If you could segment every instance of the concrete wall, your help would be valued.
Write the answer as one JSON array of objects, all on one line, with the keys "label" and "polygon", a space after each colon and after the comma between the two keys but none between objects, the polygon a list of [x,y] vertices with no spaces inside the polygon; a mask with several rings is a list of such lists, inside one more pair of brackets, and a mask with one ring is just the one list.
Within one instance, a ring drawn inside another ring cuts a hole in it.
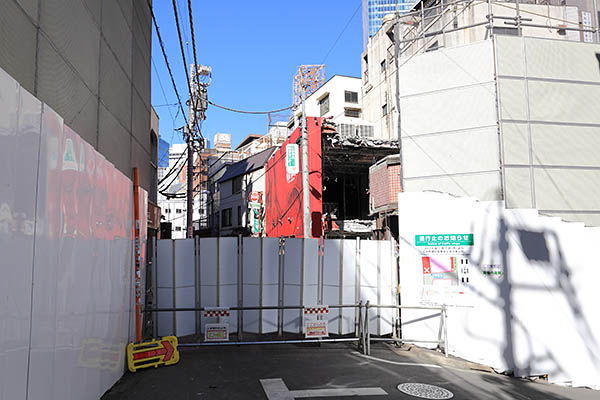
[{"label": "concrete wall", "polygon": [[[361,79],[342,75],[335,75],[310,96],[306,100],[306,112],[307,116],[330,118],[334,122],[338,124],[371,125],[362,118],[362,100]],[[319,101],[329,95],[329,111],[321,115]],[[302,107],[298,107],[294,115],[295,120],[294,125],[290,125],[290,130],[293,131],[300,125],[299,119],[302,115]],[[345,102],[345,91],[357,92],[358,97],[357,103]],[[349,117],[344,115],[345,109],[360,110],[361,118]]]},{"label": "concrete wall", "polygon": [[[151,38],[151,16],[145,1],[121,0],[102,1],[98,0],[59,0],[49,1],[27,0],[4,0],[0,6],[0,67],[10,74],[27,90],[58,112],[70,126],[128,177],[132,177],[132,167],[138,167],[140,171],[140,185],[150,191],[157,172],[150,162],[157,164],[151,141],[150,70]],[[156,201],[154,191],[150,199]]]}]

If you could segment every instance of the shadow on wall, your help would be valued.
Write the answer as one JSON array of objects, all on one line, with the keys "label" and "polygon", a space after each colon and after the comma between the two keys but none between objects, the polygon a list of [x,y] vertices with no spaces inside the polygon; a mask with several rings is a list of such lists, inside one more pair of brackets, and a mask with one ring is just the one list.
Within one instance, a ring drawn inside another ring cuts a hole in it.
[{"label": "shadow on wall", "polygon": [[[557,349],[542,343],[535,343],[541,337],[532,333],[532,322],[518,317],[536,312],[545,317],[542,323],[547,330],[548,335],[565,335],[560,341],[562,346],[570,346],[568,339],[578,336],[596,370],[600,372],[600,348],[594,336],[594,332],[582,310],[581,300],[571,276],[572,269],[567,263],[564,256],[564,245],[555,231],[548,229],[538,231],[522,229],[527,224],[522,221],[508,221],[500,205],[498,212],[497,232],[482,231],[481,243],[492,238],[496,238],[495,246],[498,250],[504,267],[504,273],[501,279],[492,281],[498,288],[499,298],[495,301],[472,287],[473,291],[478,297],[491,303],[502,310],[504,330],[505,334],[502,351],[502,356],[511,373],[517,376],[532,376],[546,374],[550,377],[570,377],[569,381],[575,378],[557,358]],[[518,269],[519,265],[512,263],[519,252],[539,279],[534,283],[520,275],[526,273],[524,268]],[[535,303],[526,305],[528,309],[524,312],[523,296],[518,294],[526,291],[534,294],[540,299]],[[560,309],[554,309],[555,305],[560,305],[560,299],[564,299],[573,318],[574,326]],[[471,257],[474,265],[481,265],[486,258],[485,249],[481,246],[479,254]],[[522,339],[526,337],[527,347],[523,347],[523,339],[516,346],[515,335]],[[550,295],[553,301],[549,304],[543,301]],[[545,349],[542,356],[539,351],[542,345]],[[573,355],[581,360],[584,355]],[[515,303],[515,296],[519,296],[519,301]],[[477,340],[486,340],[478,335]],[[566,332],[576,332],[570,335]]]}]

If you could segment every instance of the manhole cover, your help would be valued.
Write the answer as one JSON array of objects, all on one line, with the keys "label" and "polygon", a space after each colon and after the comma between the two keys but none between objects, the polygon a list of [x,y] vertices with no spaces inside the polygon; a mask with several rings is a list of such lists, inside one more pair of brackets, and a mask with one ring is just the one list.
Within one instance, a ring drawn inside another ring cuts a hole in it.
[{"label": "manhole cover", "polygon": [[453,393],[441,387],[436,386],[427,384],[417,383],[404,383],[397,386],[398,390],[406,394],[416,397],[427,399],[449,399],[453,397]]}]

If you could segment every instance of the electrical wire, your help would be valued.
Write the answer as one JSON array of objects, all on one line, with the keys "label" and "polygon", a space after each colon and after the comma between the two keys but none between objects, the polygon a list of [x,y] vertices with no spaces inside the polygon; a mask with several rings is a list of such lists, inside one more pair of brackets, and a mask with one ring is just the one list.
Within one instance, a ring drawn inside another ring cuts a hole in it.
[{"label": "electrical wire", "polygon": [[240,110],[232,108],[219,105],[211,101],[208,101],[208,103],[218,108],[233,112],[245,114],[268,114],[275,113],[292,109],[294,107],[292,106],[291,106],[275,110],[265,111],[250,111]]},{"label": "electrical wire", "polygon": [[[183,64],[186,77],[186,80],[189,92],[189,101],[193,102],[194,122],[200,137],[203,137],[200,128],[198,121],[196,117],[197,109],[197,101],[193,94],[190,80],[189,75],[187,68],[187,64],[180,25],[179,20],[177,7],[176,0],[172,0],[172,3],[175,19],[178,36],[180,47]],[[188,133],[193,136],[191,132]],[[194,55],[195,53],[195,47],[194,49]]]},{"label": "electrical wire", "polygon": [[[192,45],[194,60],[195,65],[197,66],[199,65],[197,60],[196,47],[195,41],[194,26],[192,11],[192,9],[191,0],[188,0],[188,5],[189,23],[191,35]],[[199,78],[197,72],[195,75],[197,85],[200,86]]]},{"label": "electrical wire", "polygon": [[176,180],[183,169],[183,167],[187,165],[187,162],[183,162],[180,167],[176,174],[174,175],[172,180],[165,186],[164,185],[162,189],[158,189],[157,191],[162,194],[165,195],[165,193],[164,193],[167,189],[171,187],[171,186],[175,181]]},{"label": "electrical wire", "polygon": [[169,63],[164,44],[152,7],[150,0],[147,0],[147,4],[151,15],[159,43],[167,68],[169,74],[171,79],[172,85],[176,95],[178,101],[179,107],[182,112],[182,115],[187,126],[187,121],[181,100],[180,96],[177,89],[172,71]]},{"label": "electrical wire", "polygon": [[176,168],[177,165],[182,158],[185,153],[186,155],[187,149],[187,145],[186,147],[182,153],[181,153],[179,158],[176,161],[173,166],[166,174],[157,184],[157,186],[159,185],[167,179],[173,172]]},{"label": "electrical wire", "polygon": [[328,57],[335,47],[340,39],[343,35],[356,15],[359,10],[360,10],[362,5],[362,1],[359,1],[359,4],[350,18],[342,30],[329,50],[326,54],[321,64],[324,64]]},{"label": "electrical wire", "polygon": [[187,69],[187,64],[183,42],[181,30],[179,20],[177,7],[176,0],[172,0],[173,9],[176,25],[180,47],[183,64],[186,77],[186,82],[188,87],[189,93],[189,100],[193,99],[188,70]]}]

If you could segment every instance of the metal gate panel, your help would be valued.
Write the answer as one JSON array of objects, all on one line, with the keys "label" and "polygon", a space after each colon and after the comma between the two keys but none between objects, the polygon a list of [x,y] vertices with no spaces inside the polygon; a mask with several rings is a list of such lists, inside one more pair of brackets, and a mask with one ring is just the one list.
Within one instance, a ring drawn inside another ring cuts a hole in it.
[{"label": "metal gate panel", "polygon": [[[218,297],[219,299],[218,306],[223,307],[236,307],[238,304],[238,288],[237,284],[238,278],[238,239],[234,237],[224,237],[219,239],[219,263],[218,286]],[[231,311],[229,319],[230,332],[236,332],[238,323],[237,315],[238,311]]]},{"label": "metal gate panel", "polygon": [[[342,304],[341,293],[341,279],[342,245],[342,240],[336,239],[324,240],[323,269],[323,304],[327,305],[334,304]],[[327,316],[329,332],[337,334],[341,333],[340,330],[340,309],[334,308],[330,308]]]},{"label": "metal gate panel", "polygon": [[[261,257],[262,238],[244,237],[243,240],[242,266],[243,286],[243,305],[247,307],[255,307],[260,305],[261,283],[262,255]],[[259,333],[259,311],[243,311],[243,332]]]},{"label": "metal gate panel", "polygon": [[[175,267],[174,273],[175,283],[175,306],[179,308],[191,308],[195,307],[195,266],[194,239],[182,239],[173,241],[174,245]],[[189,335],[195,333],[195,329],[196,321],[195,322],[196,313],[192,311],[176,312],[176,326],[175,335],[180,336]]]},{"label": "metal gate panel", "polygon": [[[304,239],[289,238],[291,239],[286,239],[285,244],[282,269],[283,273],[283,305],[288,306],[297,306],[301,305],[302,286],[303,254]],[[302,323],[301,310],[283,310],[283,332],[301,333]]]},{"label": "metal gate panel", "polygon": [[[275,238],[263,238],[263,259],[262,282],[261,306],[278,306],[279,282],[279,239]],[[262,324],[260,333],[271,333],[277,331],[278,314],[276,310],[265,310],[261,312],[262,316]]]},{"label": "metal gate panel", "polygon": [[[199,254],[200,260],[200,297],[200,305],[203,307],[214,307],[218,306],[218,260],[218,238],[201,238],[199,242],[200,244],[200,250]],[[205,319],[201,317],[201,332],[204,332]]]}]

